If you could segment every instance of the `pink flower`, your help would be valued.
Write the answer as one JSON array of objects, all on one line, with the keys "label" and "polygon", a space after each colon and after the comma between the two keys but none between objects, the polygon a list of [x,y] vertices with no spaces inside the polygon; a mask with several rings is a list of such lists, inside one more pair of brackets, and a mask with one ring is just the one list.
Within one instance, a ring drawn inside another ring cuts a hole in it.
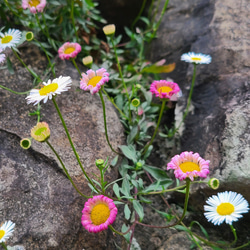
[{"label": "pink flower", "polygon": [[138,114],[139,116],[143,115],[144,111],[142,107],[139,107],[138,110]]},{"label": "pink flower", "polygon": [[6,58],[5,54],[1,54],[3,51],[0,47],[0,64],[4,62],[6,59]]},{"label": "pink flower", "polygon": [[71,58],[75,58],[81,50],[81,48],[80,44],[76,43],[73,43],[67,42],[63,44],[58,50],[59,55],[60,59],[65,60],[63,59],[69,60]]},{"label": "pink flower", "polygon": [[183,152],[179,155],[176,155],[172,158],[170,163],[167,164],[167,170],[172,169],[176,170],[174,171],[175,177],[181,180],[183,180],[187,178],[189,178],[193,181],[195,177],[200,176],[198,177],[206,178],[209,173],[209,162],[211,162],[207,160],[207,161],[200,157],[201,156],[197,153],[189,152],[185,151],[187,152]]},{"label": "pink flower", "polygon": [[44,7],[45,9],[46,4],[46,0],[22,0],[22,8],[25,9],[29,8],[31,13],[36,14],[38,12],[43,12]]},{"label": "pink flower", "polygon": [[84,228],[90,232],[94,233],[98,233],[99,232],[107,229],[109,225],[113,223],[115,221],[117,213],[117,209],[112,199],[109,198],[103,195],[99,195],[92,198],[91,198],[85,203],[84,208],[82,211],[82,215],[81,222]]},{"label": "pink flower", "polygon": [[169,82],[165,80],[158,80],[160,81],[155,81],[151,84],[150,89],[151,92],[157,96],[155,97],[166,98],[171,100],[171,97],[176,94],[180,91],[180,89],[177,83],[171,82]]},{"label": "pink flower", "polygon": [[102,68],[95,71],[91,70],[91,69],[86,72],[86,74],[84,73],[82,73],[82,78],[80,82],[80,88],[84,90],[90,90],[91,94],[97,93],[100,89],[101,87],[104,83],[109,81],[109,73],[103,68]]}]

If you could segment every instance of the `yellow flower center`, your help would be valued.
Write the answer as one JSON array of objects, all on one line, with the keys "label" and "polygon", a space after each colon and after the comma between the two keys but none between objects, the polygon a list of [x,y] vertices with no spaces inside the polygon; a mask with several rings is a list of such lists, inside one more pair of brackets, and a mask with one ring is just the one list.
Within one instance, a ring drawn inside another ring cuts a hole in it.
[{"label": "yellow flower center", "polygon": [[173,90],[171,87],[167,86],[162,86],[164,87],[161,87],[157,89],[159,93],[168,93]]},{"label": "yellow flower center", "polygon": [[11,35],[8,35],[2,38],[2,44],[5,44],[10,42],[13,38]]},{"label": "yellow flower center", "polygon": [[183,162],[185,163],[181,163],[180,166],[179,166],[183,173],[195,171],[194,170],[200,171],[200,168],[198,164],[191,162]]},{"label": "yellow flower center", "polygon": [[105,204],[98,204],[92,209],[91,214],[91,220],[94,225],[99,225],[106,222],[110,215],[110,211],[108,206]]},{"label": "yellow flower center", "polygon": [[35,131],[35,135],[41,135],[45,130],[46,132],[47,128],[43,127],[41,128],[40,128]]},{"label": "yellow flower center", "polygon": [[70,54],[75,51],[75,48],[73,47],[69,47],[65,49],[64,52],[66,54]]},{"label": "yellow flower center", "polygon": [[40,0],[30,0],[29,3],[29,4],[31,7],[35,7],[40,4]]},{"label": "yellow flower center", "polygon": [[229,215],[233,213],[234,211],[234,207],[231,203],[225,202],[226,203],[221,203],[219,206],[218,205],[216,210],[219,215]]},{"label": "yellow flower center", "polygon": [[197,61],[201,61],[201,58],[197,57],[191,57],[192,60]]},{"label": "yellow flower center", "polygon": [[91,86],[96,87],[97,83],[99,83],[99,81],[103,78],[100,76],[96,76],[92,78],[91,78],[88,83],[88,85],[93,85]]},{"label": "yellow flower center", "polygon": [[5,231],[4,230],[0,230],[0,240],[4,237],[5,233]]},{"label": "yellow flower center", "polygon": [[39,90],[39,94],[42,96],[44,96],[52,92],[55,92],[58,88],[58,84],[56,83],[52,83],[48,85],[43,87]]}]

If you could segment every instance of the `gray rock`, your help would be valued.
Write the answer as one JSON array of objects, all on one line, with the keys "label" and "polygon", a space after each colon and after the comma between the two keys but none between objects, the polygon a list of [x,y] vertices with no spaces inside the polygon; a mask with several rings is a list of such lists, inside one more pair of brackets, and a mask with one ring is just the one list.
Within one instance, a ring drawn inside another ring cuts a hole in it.
[{"label": "gray rock", "polygon": [[[97,235],[88,233],[81,225],[81,213],[86,199],[80,196],[74,189],[64,173],[54,154],[45,143],[39,143],[33,140],[31,149],[23,150],[19,145],[21,138],[30,137],[30,129],[36,125],[36,117],[27,115],[35,110],[32,104],[26,105],[25,95],[16,95],[1,89],[0,90],[1,101],[0,108],[0,186],[1,193],[0,200],[0,220],[11,220],[16,223],[14,235],[8,241],[8,245],[21,244],[27,249],[77,249],[114,249],[112,234],[108,230]],[[65,120],[82,163],[90,178],[94,178],[99,175],[99,171],[95,165],[95,160],[101,158],[106,159],[107,156],[111,160],[115,155],[110,149],[106,141],[104,131],[102,107],[100,99],[97,95],[92,96],[89,92],[78,91],[78,87],[74,86],[69,90],[57,96],[56,100]],[[41,109],[42,120],[48,123],[51,131],[50,142],[58,152],[78,188],[86,195],[90,195],[90,190],[72,151],[58,115],[52,101],[48,101]],[[15,59],[11,54],[16,74],[12,75],[6,70],[2,71],[0,84],[17,91],[25,91],[32,88],[32,77]],[[114,148],[118,151],[118,146],[124,143],[123,129],[118,117],[111,104],[106,100],[107,122],[110,141]],[[20,49],[23,57],[27,64],[32,56],[30,64],[35,72],[42,74],[46,61],[37,48]],[[79,75],[71,63],[58,60],[56,75],[71,76],[75,85],[79,85]],[[109,168],[107,175],[107,181],[114,181],[118,175],[117,168]]]}]

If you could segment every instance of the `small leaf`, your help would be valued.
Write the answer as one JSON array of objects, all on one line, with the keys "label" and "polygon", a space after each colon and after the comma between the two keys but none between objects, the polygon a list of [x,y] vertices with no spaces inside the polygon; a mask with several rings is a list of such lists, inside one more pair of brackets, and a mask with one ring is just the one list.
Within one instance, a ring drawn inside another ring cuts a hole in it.
[{"label": "small leaf", "polygon": [[131,212],[127,204],[124,206],[124,211],[125,217],[128,221],[129,220],[131,213]]},{"label": "small leaf", "polygon": [[116,182],[113,186],[113,190],[118,199],[120,199],[120,196],[119,187],[117,183]]},{"label": "small leaf", "polygon": [[113,160],[112,160],[110,165],[114,167],[117,163],[118,159],[118,155],[116,156],[115,156]]},{"label": "small leaf", "polygon": [[127,142],[128,144],[132,143],[132,142],[136,136],[138,132],[138,126],[136,125],[134,126],[133,126],[127,138]]},{"label": "small leaf", "polygon": [[143,169],[148,172],[157,180],[162,180],[169,179],[168,175],[167,175],[166,171],[163,170],[159,168],[147,165],[145,165],[144,164]]},{"label": "small leaf", "polygon": [[171,63],[173,64],[163,65],[159,65],[161,66],[154,64],[152,65],[144,68],[141,72],[142,73],[168,73],[172,72],[175,68],[176,63]]},{"label": "small leaf", "polygon": [[12,66],[12,64],[8,56],[7,58],[7,67],[10,73],[10,74],[14,74],[14,70]]},{"label": "small leaf", "polygon": [[142,205],[138,202],[140,201],[134,200],[133,201],[133,206],[135,210],[138,214],[141,222],[143,218],[144,217],[144,213]]},{"label": "small leaf", "polygon": [[120,148],[122,152],[127,158],[131,160],[135,163],[137,162],[136,153],[136,152],[133,146],[132,145],[126,146],[127,145],[124,145],[120,146]]}]

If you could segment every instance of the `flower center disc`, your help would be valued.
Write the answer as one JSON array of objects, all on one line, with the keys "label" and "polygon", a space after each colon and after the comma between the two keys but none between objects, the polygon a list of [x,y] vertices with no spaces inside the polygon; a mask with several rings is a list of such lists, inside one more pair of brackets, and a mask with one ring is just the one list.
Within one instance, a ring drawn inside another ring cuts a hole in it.
[{"label": "flower center disc", "polygon": [[201,58],[195,57],[191,57],[192,60],[197,61],[201,61]]},{"label": "flower center disc", "polygon": [[227,203],[222,203],[217,207],[216,211],[217,211],[219,215],[229,215],[234,212],[234,206],[230,203],[225,202]]},{"label": "flower center disc", "polygon": [[157,89],[159,93],[168,93],[173,90],[171,87],[167,86],[162,86],[164,87],[161,87]]},{"label": "flower center disc", "polygon": [[35,131],[35,135],[41,135],[44,131],[48,130],[44,127],[40,128]]},{"label": "flower center disc", "polygon": [[2,239],[5,234],[5,231],[4,230],[0,230],[0,241]]},{"label": "flower center disc", "polygon": [[179,166],[183,173],[195,171],[196,169],[196,171],[200,171],[200,168],[198,164],[191,162],[185,162],[181,164],[179,165],[181,166]]},{"label": "flower center disc", "polygon": [[40,4],[40,1],[38,0],[31,0],[30,2],[29,0],[29,4],[31,7],[35,7]]},{"label": "flower center disc", "polygon": [[3,44],[8,43],[14,38],[10,35],[8,35],[2,38],[2,42]]},{"label": "flower center disc", "polygon": [[92,209],[91,214],[91,220],[94,225],[99,225],[106,222],[110,215],[110,211],[108,206],[104,204],[98,204]]},{"label": "flower center disc", "polygon": [[65,49],[64,52],[66,54],[70,54],[75,51],[75,48],[71,47],[69,47]]},{"label": "flower center disc", "polygon": [[45,86],[39,90],[39,94],[42,96],[44,96],[48,94],[57,90],[58,86],[58,84],[56,83],[52,83],[50,84],[46,86]]},{"label": "flower center disc", "polygon": [[91,78],[88,83],[88,85],[93,85],[91,86],[96,87],[97,83],[99,83],[99,81],[103,78],[100,76],[96,76],[92,78]]}]

